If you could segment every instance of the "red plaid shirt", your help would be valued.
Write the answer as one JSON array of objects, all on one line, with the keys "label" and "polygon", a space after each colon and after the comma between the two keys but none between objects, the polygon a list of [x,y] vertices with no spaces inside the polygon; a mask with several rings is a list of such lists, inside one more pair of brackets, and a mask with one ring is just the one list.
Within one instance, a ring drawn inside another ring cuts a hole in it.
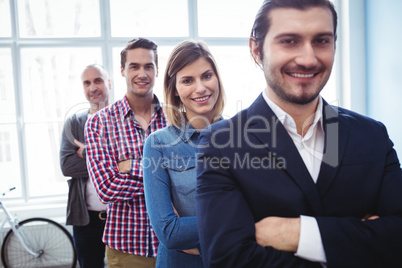
[{"label": "red plaid shirt", "polygon": [[[145,204],[143,184],[143,172],[142,168],[143,146],[147,137],[156,130],[165,127],[166,121],[161,107],[155,95],[156,106],[148,127],[145,132],[140,125],[134,118],[134,114],[129,105],[126,97],[116,102],[110,106],[98,112],[88,120],[85,129],[87,164],[89,175],[95,186],[101,201],[108,204],[107,213],[108,214],[103,238],[103,242],[111,248],[131,254],[149,257],[156,257],[158,244],[158,240],[150,224]],[[119,172],[117,163],[128,159],[132,160],[131,174],[123,174]]]}]

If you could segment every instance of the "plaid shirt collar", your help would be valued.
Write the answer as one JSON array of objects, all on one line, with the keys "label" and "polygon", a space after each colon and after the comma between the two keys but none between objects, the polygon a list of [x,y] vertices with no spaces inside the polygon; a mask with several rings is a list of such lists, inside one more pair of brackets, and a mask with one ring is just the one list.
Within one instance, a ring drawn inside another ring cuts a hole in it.
[{"label": "plaid shirt collar", "polygon": [[[125,95],[121,103],[122,106],[122,110],[125,118],[130,115],[134,115],[134,113],[131,108],[127,98]],[[155,112],[159,114],[161,111],[162,107],[159,101],[159,100],[155,94],[153,94],[153,100],[152,104],[154,108],[154,112]]]}]

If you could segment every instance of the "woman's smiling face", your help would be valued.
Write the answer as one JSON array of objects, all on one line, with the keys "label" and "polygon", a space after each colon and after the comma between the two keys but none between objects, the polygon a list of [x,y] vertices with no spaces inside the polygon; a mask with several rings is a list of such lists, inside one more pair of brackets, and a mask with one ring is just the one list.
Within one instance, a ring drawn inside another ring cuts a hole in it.
[{"label": "woman's smiling face", "polygon": [[176,87],[177,91],[175,94],[179,96],[186,110],[187,119],[191,122],[192,119],[200,119],[203,117],[210,122],[212,122],[213,116],[213,111],[219,95],[219,84],[218,79],[210,63],[203,57],[201,57],[192,63],[186,66],[177,73],[176,78]]}]

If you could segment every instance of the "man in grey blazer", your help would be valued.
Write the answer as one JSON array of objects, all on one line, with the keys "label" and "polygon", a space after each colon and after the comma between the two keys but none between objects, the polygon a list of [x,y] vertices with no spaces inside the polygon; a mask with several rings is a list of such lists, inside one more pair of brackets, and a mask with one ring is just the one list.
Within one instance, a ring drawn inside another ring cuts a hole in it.
[{"label": "man in grey blazer", "polygon": [[252,56],[264,72],[267,87],[251,106],[230,119],[218,122],[201,133],[200,156],[197,168],[197,216],[203,260],[205,267],[402,267],[402,176],[399,160],[384,125],[374,120],[345,109],[331,106],[320,96],[320,92],[328,81],[334,61],[337,19],[337,13],[329,0],[265,0],[256,18],[249,43]]},{"label": "man in grey blazer", "polygon": [[86,162],[86,154],[84,134],[84,129],[87,119],[93,114],[109,104],[109,92],[111,88],[111,81],[108,73],[101,65],[95,64],[86,66],[81,75],[81,79],[85,96],[90,105],[90,108],[69,117],[65,122],[63,130],[60,151],[60,164],[63,175],[67,177],[72,177],[68,181],[69,188],[67,210],[67,225],[73,225],[73,233],[74,243],[80,267],[104,268],[105,246],[102,240],[106,217],[106,205],[102,204],[97,195],[96,191],[92,182],[89,178]]}]

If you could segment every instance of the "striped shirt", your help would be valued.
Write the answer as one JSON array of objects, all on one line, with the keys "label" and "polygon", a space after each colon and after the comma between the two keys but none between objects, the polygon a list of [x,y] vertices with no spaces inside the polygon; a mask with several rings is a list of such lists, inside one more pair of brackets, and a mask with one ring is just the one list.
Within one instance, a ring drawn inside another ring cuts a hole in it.
[{"label": "striped shirt", "polygon": [[[107,219],[103,237],[103,241],[107,246],[126,253],[149,257],[156,257],[158,244],[158,240],[151,226],[146,209],[144,196],[142,163],[143,153],[143,145],[147,137],[156,130],[165,127],[166,121],[162,109],[156,96],[154,102],[154,112],[146,130],[134,119],[134,114],[130,107],[126,97],[98,112],[88,120],[85,129],[85,135],[87,155],[87,165],[89,176],[95,185],[98,195],[102,202],[107,204]],[[132,159],[131,174],[124,174],[119,172],[118,161]]]}]

